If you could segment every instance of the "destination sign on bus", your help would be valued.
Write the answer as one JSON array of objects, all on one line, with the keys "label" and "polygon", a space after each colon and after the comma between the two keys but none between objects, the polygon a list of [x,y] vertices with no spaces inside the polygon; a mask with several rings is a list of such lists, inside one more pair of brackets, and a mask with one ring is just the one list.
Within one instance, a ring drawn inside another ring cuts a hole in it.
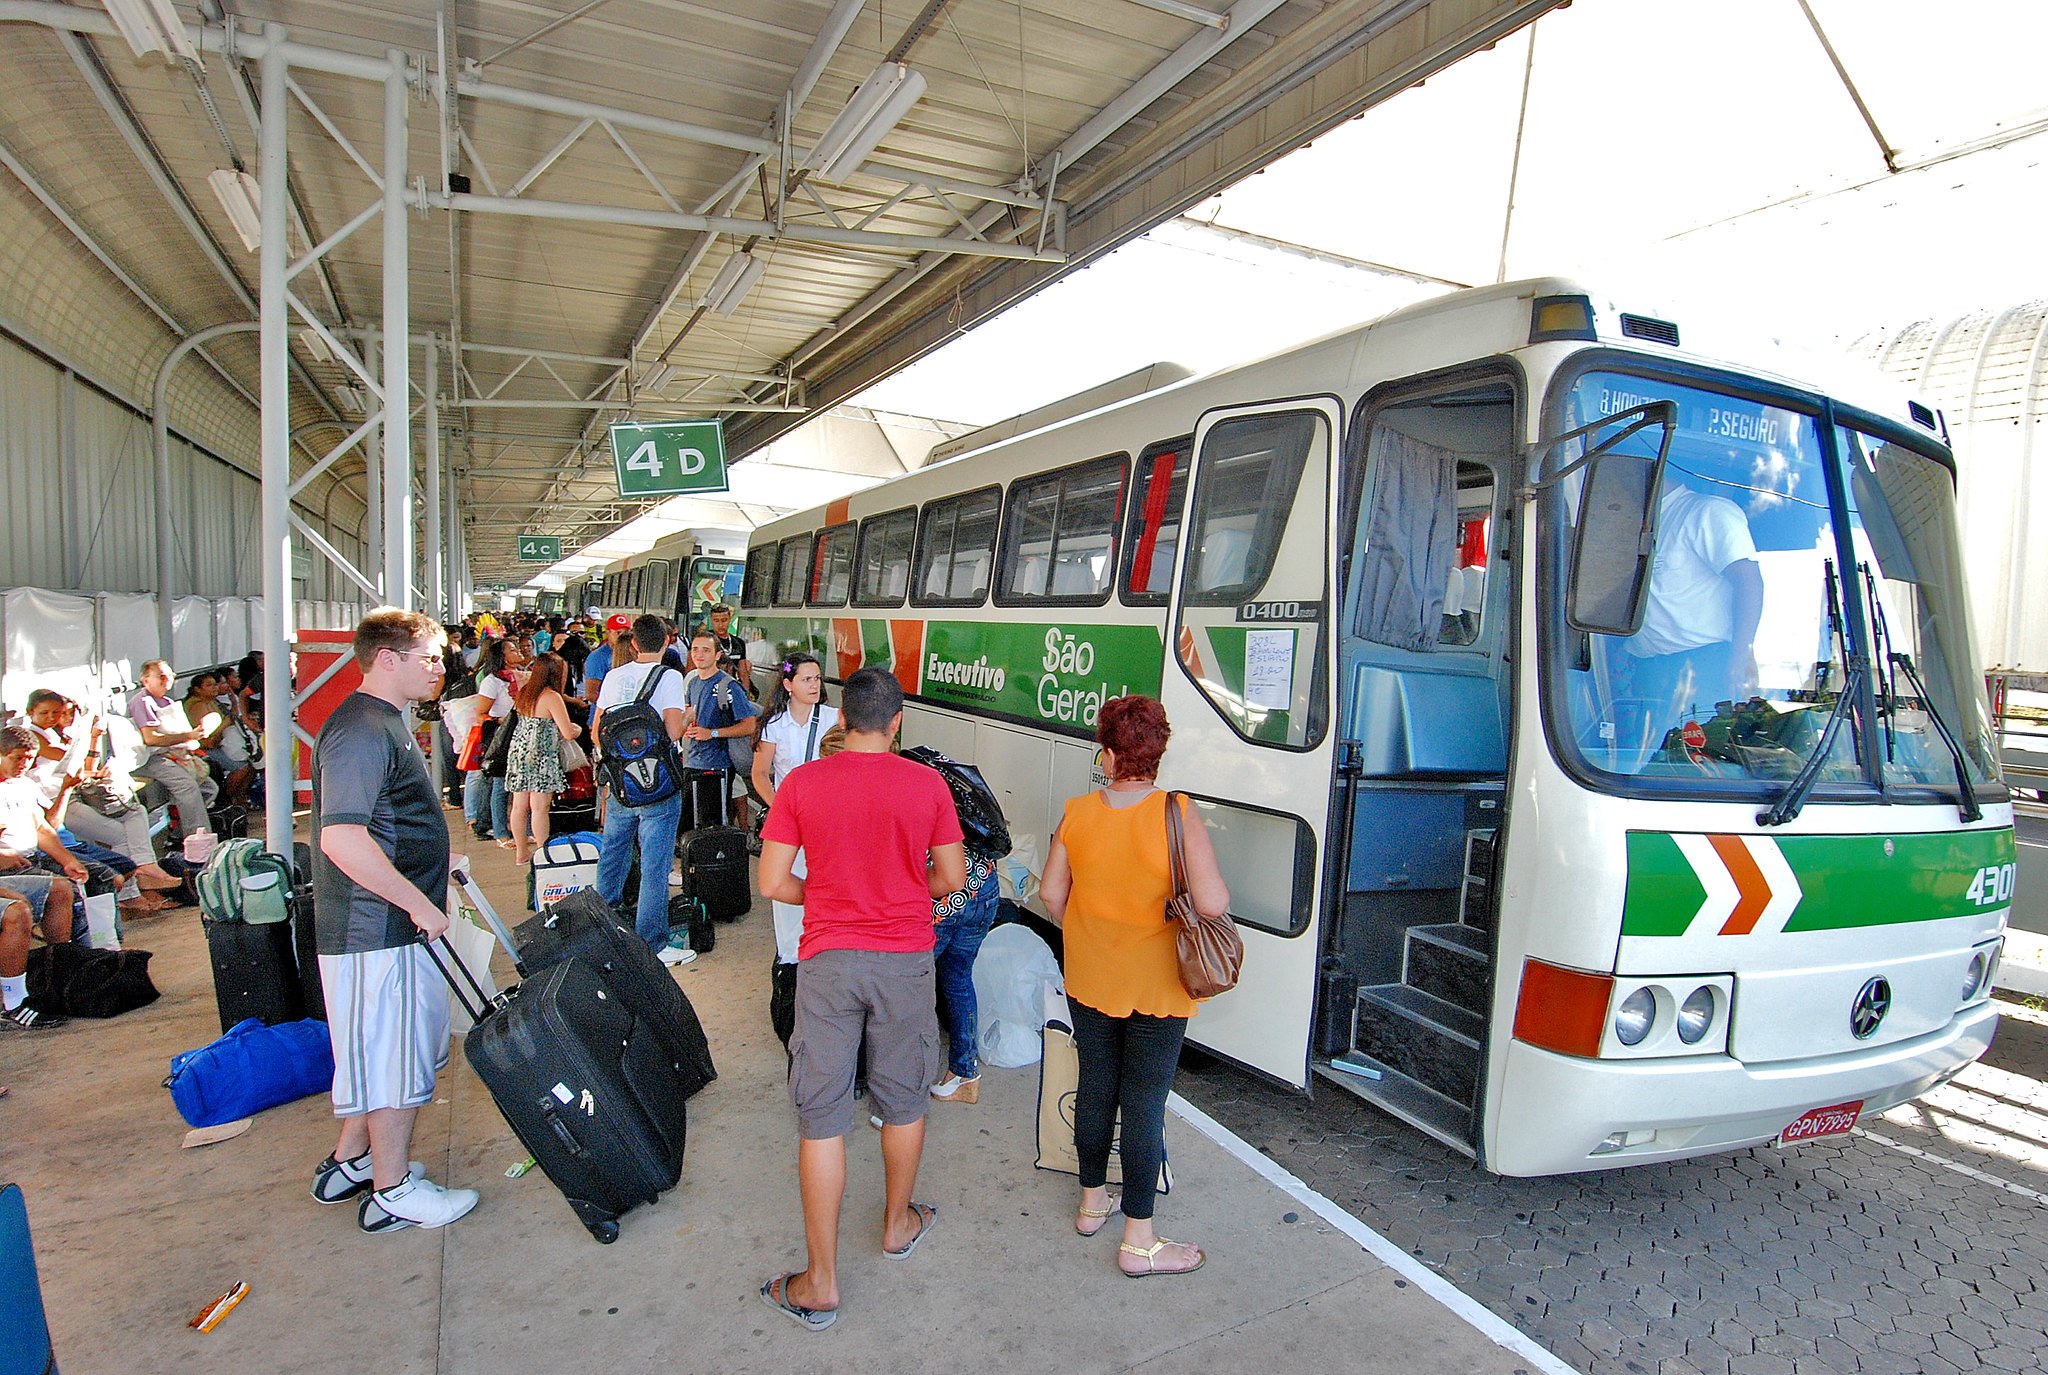
[{"label": "destination sign on bus", "polygon": [[1625,380],[1600,377],[1583,384],[1581,395],[1589,389],[1598,415],[1614,416],[1655,401],[1670,400],[1678,405],[1680,430],[1684,435],[1766,447],[1794,446],[1810,428],[1797,413],[1725,396],[1705,394],[1682,387],[1657,392],[1648,388],[1634,389]]}]

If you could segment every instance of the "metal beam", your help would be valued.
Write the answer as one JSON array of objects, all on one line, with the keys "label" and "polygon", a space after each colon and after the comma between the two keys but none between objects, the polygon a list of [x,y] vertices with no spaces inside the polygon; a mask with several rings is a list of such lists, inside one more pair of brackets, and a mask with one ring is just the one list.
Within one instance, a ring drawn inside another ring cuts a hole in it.
[{"label": "metal beam", "polygon": [[[291,545],[288,491],[290,480],[290,377],[286,271],[287,251],[288,104],[284,88],[289,69],[281,53],[273,51],[261,61],[262,115],[259,164],[261,235],[259,246],[262,472],[262,540],[264,695],[270,706],[265,718],[265,753],[276,776],[265,792],[266,845],[274,853],[290,855],[297,773],[294,766],[291,661],[289,650]],[[283,29],[269,24],[264,33],[274,41],[282,40]]]},{"label": "metal beam", "polygon": [[409,228],[405,208],[409,140],[408,117],[408,63],[404,53],[393,48],[388,55],[389,70],[383,85],[383,191],[384,197],[382,261],[384,423],[382,427],[383,486],[383,581],[387,602],[405,609],[416,608],[412,578],[414,534],[410,415]]}]

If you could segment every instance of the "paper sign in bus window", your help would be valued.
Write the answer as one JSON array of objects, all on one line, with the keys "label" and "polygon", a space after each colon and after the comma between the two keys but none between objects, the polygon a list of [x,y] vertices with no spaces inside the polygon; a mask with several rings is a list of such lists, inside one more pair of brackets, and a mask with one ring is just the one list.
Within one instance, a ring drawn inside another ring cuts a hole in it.
[{"label": "paper sign in bus window", "polygon": [[1285,711],[1291,704],[1296,630],[1289,629],[1251,629],[1246,632],[1245,647],[1244,699],[1248,707]]}]

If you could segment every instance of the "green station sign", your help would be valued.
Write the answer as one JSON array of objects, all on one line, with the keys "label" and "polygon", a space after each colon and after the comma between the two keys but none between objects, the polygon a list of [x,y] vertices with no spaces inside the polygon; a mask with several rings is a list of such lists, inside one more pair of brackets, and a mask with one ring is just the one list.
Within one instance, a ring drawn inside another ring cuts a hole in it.
[{"label": "green station sign", "polygon": [[517,557],[521,561],[554,563],[561,559],[561,538],[534,534],[521,534],[517,541]]},{"label": "green station sign", "polygon": [[608,427],[619,493],[623,497],[646,497],[727,491],[726,459],[720,420],[649,423],[621,422]]}]

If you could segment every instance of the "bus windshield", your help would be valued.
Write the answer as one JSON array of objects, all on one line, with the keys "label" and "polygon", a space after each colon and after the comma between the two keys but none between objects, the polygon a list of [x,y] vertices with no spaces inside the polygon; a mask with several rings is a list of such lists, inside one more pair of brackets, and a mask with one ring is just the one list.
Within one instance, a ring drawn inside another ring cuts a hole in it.
[{"label": "bus windshield", "polygon": [[[1964,617],[1953,488],[1948,470],[1930,457],[1848,427],[1837,429],[1832,459],[1816,414],[1661,379],[1592,370],[1563,394],[1558,432],[1661,399],[1679,409],[1656,511],[1656,542],[1641,627],[1631,636],[1588,634],[1556,622],[1546,626],[1553,692],[1549,700],[1561,745],[1586,772],[1646,780],[1695,781],[1711,792],[1781,790],[1826,743],[1815,781],[1819,790],[1875,783],[1874,762],[1887,786],[1955,787],[1955,765],[1927,707],[1962,740],[1974,782],[1990,778],[1989,725],[1982,693],[1968,690],[1974,660]],[[1865,760],[1867,733],[1858,729],[1867,685],[1877,706],[1879,761]],[[1868,685],[1852,682],[1859,633],[1870,640]],[[1831,498],[1826,465],[1843,462],[1846,512]],[[1568,480],[1557,511],[1568,524],[1578,489]],[[1654,456],[1654,431],[1624,442]],[[1550,606],[1564,604],[1560,558]],[[1838,714],[1846,716],[1830,739],[1825,727]]]}]

